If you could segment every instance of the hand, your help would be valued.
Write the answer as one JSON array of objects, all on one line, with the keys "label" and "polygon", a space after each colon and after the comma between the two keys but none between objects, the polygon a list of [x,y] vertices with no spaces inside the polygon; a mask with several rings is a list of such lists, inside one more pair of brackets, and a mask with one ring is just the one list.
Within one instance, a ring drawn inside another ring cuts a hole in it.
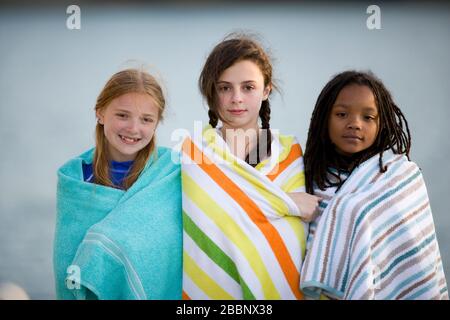
[{"label": "hand", "polygon": [[319,202],[322,198],[303,192],[297,192],[293,193],[288,193],[289,197],[295,202],[300,211],[300,218],[306,222],[310,222],[315,219],[319,212],[318,208],[319,206]]}]

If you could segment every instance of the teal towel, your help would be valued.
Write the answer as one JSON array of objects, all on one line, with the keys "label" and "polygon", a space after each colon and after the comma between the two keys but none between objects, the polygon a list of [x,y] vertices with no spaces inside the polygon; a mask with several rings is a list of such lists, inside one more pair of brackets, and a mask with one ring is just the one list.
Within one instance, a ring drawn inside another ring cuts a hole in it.
[{"label": "teal towel", "polygon": [[54,247],[54,268],[57,299],[181,299],[182,279],[182,238],[180,165],[171,160],[172,150],[159,146],[157,156],[150,159],[138,180],[126,191],[95,184],[83,182],[82,162],[92,163],[94,148],[69,161],[58,170],[57,203],[57,214]]}]

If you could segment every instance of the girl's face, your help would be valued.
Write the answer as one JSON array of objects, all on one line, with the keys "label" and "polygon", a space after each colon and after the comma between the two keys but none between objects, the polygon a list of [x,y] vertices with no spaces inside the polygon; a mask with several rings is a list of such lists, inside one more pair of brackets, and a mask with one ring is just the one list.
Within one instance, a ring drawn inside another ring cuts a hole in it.
[{"label": "girl's face", "polygon": [[126,93],[112,100],[110,104],[101,110],[97,111],[97,116],[99,123],[104,125],[104,133],[108,142],[108,150],[111,160],[121,162],[134,160],[138,152],[150,143],[155,131],[158,121],[158,113],[159,109],[153,100],[148,94],[140,93]]},{"label": "girl's face", "polygon": [[352,84],[343,88],[338,95],[329,115],[329,121],[328,125],[330,138],[338,153],[348,156],[364,150],[370,147],[374,142],[377,136],[379,128],[379,121],[378,110],[373,93],[369,87],[362,85]]},{"label": "girl's face", "polygon": [[264,86],[264,77],[258,65],[249,60],[244,60],[235,63],[224,71],[219,78],[217,84],[218,104],[219,102],[218,110],[225,129],[229,128],[234,129],[241,128],[245,130],[257,127],[259,112],[262,102],[268,98],[270,92],[271,86]]}]

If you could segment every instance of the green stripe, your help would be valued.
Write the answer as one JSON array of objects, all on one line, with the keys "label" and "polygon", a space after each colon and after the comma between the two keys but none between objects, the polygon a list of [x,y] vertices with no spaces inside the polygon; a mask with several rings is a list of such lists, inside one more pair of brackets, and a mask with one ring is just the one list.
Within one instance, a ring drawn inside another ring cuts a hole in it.
[{"label": "green stripe", "polygon": [[243,292],[243,298],[247,300],[255,300],[255,298],[251,291],[245,282],[240,276],[236,266],[232,259],[213,242],[192,220],[186,213],[183,209],[183,221],[184,229],[202,251],[206,253],[212,261],[213,261],[219,266],[232,278],[241,285]]}]

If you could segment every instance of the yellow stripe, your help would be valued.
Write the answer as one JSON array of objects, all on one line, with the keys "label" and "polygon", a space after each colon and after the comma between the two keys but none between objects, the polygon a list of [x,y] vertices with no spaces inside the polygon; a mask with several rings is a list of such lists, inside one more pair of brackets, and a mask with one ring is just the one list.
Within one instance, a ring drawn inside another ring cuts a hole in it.
[{"label": "yellow stripe", "polygon": [[[271,206],[273,211],[284,218],[289,217],[289,212],[288,207],[285,202],[268,191],[260,181],[244,169],[235,161],[231,160],[235,158],[234,156],[226,155],[227,151],[225,149],[218,147],[216,143],[217,134],[215,130],[209,130],[209,132],[207,127],[204,131],[204,139],[208,142],[208,146],[219,156],[225,161],[227,161],[231,168],[251,185]],[[302,250],[302,257],[305,257],[306,243],[306,239],[304,227],[297,216],[286,220],[289,224],[295,235],[298,241],[300,241]],[[303,171],[290,178],[285,185],[281,187],[286,193],[305,185],[305,180],[304,173]],[[280,155],[279,161],[286,159],[290,152],[294,140],[292,136],[284,136],[280,135],[279,138],[283,150]]]},{"label": "yellow stripe", "polygon": [[298,173],[289,178],[281,187],[285,192],[293,192],[299,188],[305,186],[305,179],[304,172],[299,172],[301,173]]},{"label": "yellow stripe", "polygon": [[246,258],[249,264],[260,282],[266,299],[280,299],[280,296],[258,251],[252,241],[235,221],[215,201],[186,173],[182,171],[182,176],[183,190],[188,197],[214,222],[234,245],[239,248],[242,253]]},{"label": "yellow stripe", "polygon": [[295,216],[288,216],[284,217],[285,221],[289,223],[290,227],[294,233],[296,237],[300,242],[302,254],[302,261],[305,256],[306,244],[306,236],[304,227],[299,217]]},{"label": "yellow stripe", "polygon": [[[306,246],[306,236],[304,226],[301,222],[298,217],[288,216],[290,217],[285,217],[294,233],[295,233],[301,244],[302,256],[302,261],[305,256]],[[281,187],[285,192],[292,192],[305,185],[305,180],[304,171],[289,178],[287,182]]]},{"label": "yellow stripe", "polygon": [[231,168],[235,172],[245,180],[249,183],[248,187],[254,188],[267,202],[269,202],[274,212],[281,216],[286,216],[289,212],[288,207],[284,201],[280,198],[272,194],[272,192],[268,191],[264,184],[257,178],[243,168],[235,161],[234,162],[235,157],[230,155],[223,149],[216,145],[212,144],[207,146],[216,154],[226,161]]},{"label": "yellow stripe", "polygon": [[209,298],[217,300],[231,300],[234,298],[228,293],[197,265],[195,261],[188,255],[186,251],[183,251],[184,270],[195,284],[206,294]]}]

